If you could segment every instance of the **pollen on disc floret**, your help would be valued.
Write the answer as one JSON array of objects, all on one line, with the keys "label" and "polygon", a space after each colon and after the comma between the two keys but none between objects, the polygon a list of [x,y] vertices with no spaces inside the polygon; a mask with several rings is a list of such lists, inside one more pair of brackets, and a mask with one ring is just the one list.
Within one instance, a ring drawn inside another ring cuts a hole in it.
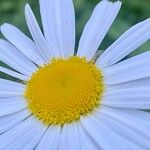
[{"label": "pollen on disc floret", "polygon": [[31,77],[27,82],[27,83],[24,95],[27,100],[29,109],[32,113],[34,115],[39,119],[43,121],[47,125],[62,125],[73,122],[79,120],[81,116],[91,113],[94,109],[100,105],[100,101],[104,90],[103,79],[101,71],[96,67],[96,65],[91,62],[86,60],[85,58],[81,58],[76,56],[73,56],[67,59],[53,59],[50,63],[45,65],[37,70]]}]

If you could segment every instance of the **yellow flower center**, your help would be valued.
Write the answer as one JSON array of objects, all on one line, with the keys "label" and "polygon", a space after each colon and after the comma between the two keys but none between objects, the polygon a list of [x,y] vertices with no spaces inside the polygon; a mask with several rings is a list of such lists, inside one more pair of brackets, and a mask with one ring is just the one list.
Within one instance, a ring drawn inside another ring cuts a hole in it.
[{"label": "yellow flower center", "polygon": [[67,59],[53,59],[50,64],[45,65],[37,70],[31,77],[27,82],[26,89],[24,95],[27,100],[29,109],[32,113],[34,115],[39,119],[43,121],[47,125],[62,125],[73,122],[79,120],[81,116],[86,115],[92,112],[96,108],[100,105],[100,101],[104,90],[103,79],[101,71],[92,62],[88,62],[85,58],[80,58],[76,56],[73,56]]}]

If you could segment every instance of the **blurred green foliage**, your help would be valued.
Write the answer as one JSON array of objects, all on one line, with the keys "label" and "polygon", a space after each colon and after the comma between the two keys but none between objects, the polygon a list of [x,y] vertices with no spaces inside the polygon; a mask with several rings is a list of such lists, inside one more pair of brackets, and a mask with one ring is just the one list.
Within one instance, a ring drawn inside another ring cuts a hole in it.
[{"label": "blurred green foliage", "polygon": [[[138,22],[150,17],[150,0],[122,0],[123,4],[122,8],[117,18],[106,37],[100,48],[104,49],[110,45],[113,42],[125,31],[133,25]],[[30,35],[25,22],[24,11],[24,4],[29,3],[34,11],[37,18],[41,25],[39,10],[38,0],[0,0],[0,25],[1,25],[6,22],[9,23],[13,24],[19,28],[29,36],[31,36]],[[76,21],[77,37],[77,41],[78,41],[81,34],[84,26],[87,21],[89,18],[95,6],[99,1],[100,0],[74,0],[75,7],[76,13]],[[150,42],[148,42],[131,54],[129,55],[135,55],[144,51],[150,50]],[[5,75],[1,74],[1,76],[6,77]]]}]

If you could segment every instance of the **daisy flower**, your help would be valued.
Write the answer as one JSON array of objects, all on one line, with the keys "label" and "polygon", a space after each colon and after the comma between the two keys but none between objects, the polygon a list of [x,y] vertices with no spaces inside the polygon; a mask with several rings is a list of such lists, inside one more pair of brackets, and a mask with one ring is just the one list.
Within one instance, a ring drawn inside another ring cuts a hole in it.
[{"label": "daisy flower", "polygon": [[9,66],[9,68],[0,67],[0,71],[18,79],[16,82],[4,79],[0,79],[0,150],[102,150],[146,150],[150,149],[150,114],[144,110],[150,109],[150,52],[146,52],[128,59],[120,61],[126,56],[134,50],[150,39],[150,18],[144,21],[135,25],[127,31],[120,37],[101,54],[98,48],[116,17],[121,7],[121,2],[118,1],[114,3],[104,0],[97,5],[92,15],[84,29],[78,47],[77,53],[75,53],[75,15],[72,0],[39,0],[40,6],[40,10],[43,28],[42,32],[29,5],[25,5],[25,15],[27,24],[33,39],[30,39],[17,28],[9,24],[5,24],[1,26],[1,32],[7,40],[0,40],[0,60]]}]

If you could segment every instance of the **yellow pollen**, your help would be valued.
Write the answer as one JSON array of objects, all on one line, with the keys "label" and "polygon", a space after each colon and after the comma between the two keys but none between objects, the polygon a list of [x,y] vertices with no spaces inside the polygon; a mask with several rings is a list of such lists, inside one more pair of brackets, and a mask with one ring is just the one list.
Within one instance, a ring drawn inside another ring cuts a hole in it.
[{"label": "yellow pollen", "polygon": [[62,125],[73,122],[79,120],[81,116],[87,115],[95,110],[100,104],[103,92],[104,91],[103,78],[101,71],[90,61],[88,61],[84,58],[80,58],[76,56],[73,56],[67,59],[53,59],[50,63],[45,65],[37,70],[31,77],[27,82],[27,83],[24,95],[27,100],[29,110],[39,119],[46,125]]}]

